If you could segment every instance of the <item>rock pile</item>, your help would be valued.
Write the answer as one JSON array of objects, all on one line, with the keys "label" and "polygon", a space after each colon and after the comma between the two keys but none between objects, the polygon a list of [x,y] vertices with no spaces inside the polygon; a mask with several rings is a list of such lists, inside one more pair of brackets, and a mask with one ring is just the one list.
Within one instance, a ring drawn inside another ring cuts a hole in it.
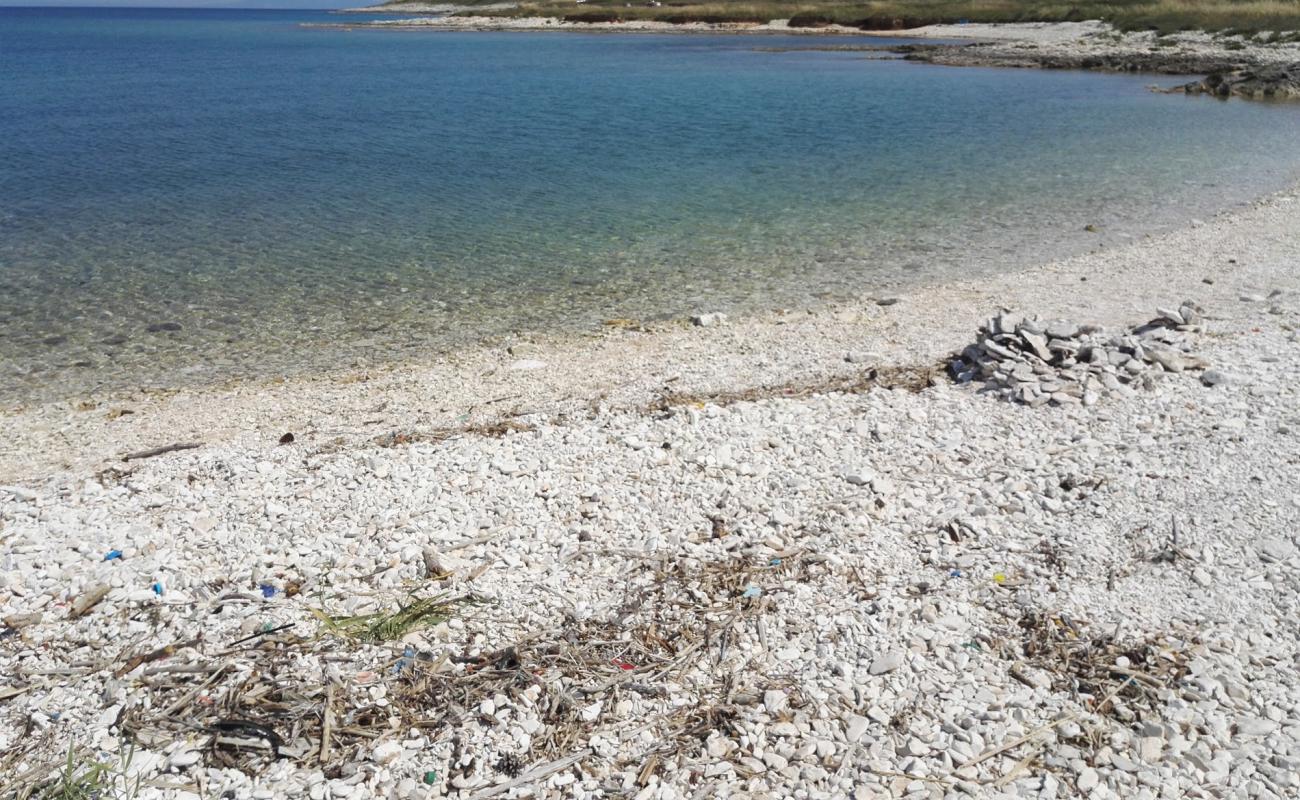
[{"label": "rock pile", "polygon": [[1047,322],[1003,312],[991,318],[979,329],[976,342],[966,347],[949,366],[957,382],[978,381],[1006,400],[1037,406],[1042,405],[1095,404],[1104,394],[1132,392],[1132,384],[1146,385],[1155,373],[1205,369],[1209,364],[1189,351],[1189,335],[1202,331],[1202,310],[1189,300],[1176,309],[1157,309],[1158,317],[1123,334],[1107,336],[1100,327],[1059,320]]}]

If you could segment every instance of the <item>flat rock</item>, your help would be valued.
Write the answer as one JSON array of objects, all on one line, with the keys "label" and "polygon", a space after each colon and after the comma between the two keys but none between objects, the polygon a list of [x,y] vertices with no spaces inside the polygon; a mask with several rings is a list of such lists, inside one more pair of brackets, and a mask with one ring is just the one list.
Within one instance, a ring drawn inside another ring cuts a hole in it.
[{"label": "flat rock", "polygon": [[896,670],[903,665],[905,657],[903,651],[892,651],[878,656],[872,661],[869,667],[869,673],[872,675],[878,675],[888,673]]},{"label": "flat rock", "polygon": [[1236,731],[1238,735],[1254,737],[1266,736],[1272,733],[1278,729],[1278,723],[1266,719],[1242,717],[1238,719],[1236,723]]},{"label": "flat rock", "polygon": [[1296,547],[1292,542],[1279,538],[1271,538],[1260,541],[1257,549],[1262,560],[1272,562],[1281,562],[1289,559],[1296,553]]}]

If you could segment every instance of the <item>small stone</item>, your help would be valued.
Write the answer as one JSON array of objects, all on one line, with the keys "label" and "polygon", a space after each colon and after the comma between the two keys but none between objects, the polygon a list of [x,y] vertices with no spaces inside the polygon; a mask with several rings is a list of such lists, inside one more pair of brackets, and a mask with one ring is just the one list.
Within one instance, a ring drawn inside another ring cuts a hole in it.
[{"label": "small stone", "polygon": [[149,333],[174,332],[181,331],[182,327],[179,323],[173,322],[162,322],[149,324],[146,329]]},{"label": "small stone", "polygon": [[1072,339],[1078,336],[1080,331],[1079,326],[1071,322],[1064,320],[1057,320],[1048,324],[1045,332],[1050,338],[1059,339]]},{"label": "small stone", "polygon": [[844,480],[849,483],[856,486],[866,486],[870,484],[875,477],[869,470],[849,469],[842,473]]},{"label": "small stone", "polygon": [[874,659],[869,668],[870,675],[879,675],[894,671],[904,664],[904,654],[900,651],[893,651],[878,656]]},{"label": "small stone", "polygon": [[1156,312],[1162,317],[1172,322],[1176,325],[1182,325],[1186,323],[1183,316],[1179,311],[1171,309],[1157,307]]},{"label": "small stone", "polygon": [[1268,562],[1279,562],[1286,561],[1294,555],[1296,548],[1291,542],[1278,538],[1263,539],[1259,545],[1258,550],[1261,560]]},{"label": "small stone", "polygon": [[393,741],[384,741],[375,746],[371,755],[373,761],[382,765],[388,765],[393,763],[402,755],[403,749],[400,743]]},{"label": "small stone", "polygon": [[767,751],[764,755],[763,761],[769,769],[777,771],[784,769],[788,764],[788,759],[773,751]]},{"label": "small stone", "polygon": [[879,354],[873,352],[851,351],[844,355],[844,360],[849,363],[870,365],[879,363],[882,360]]},{"label": "small stone", "polygon": [[422,552],[422,558],[426,577],[434,577],[448,573],[441,562],[440,556],[437,550],[431,546],[426,546]]},{"label": "small stone", "polygon": [[1247,718],[1243,717],[1238,719],[1236,725],[1236,731],[1238,735],[1255,737],[1262,736],[1266,736],[1277,730],[1278,724],[1270,720],[1257,718]]},{"label": "small stone", "polygon": [[850,714],[845,717],[845,736],[847,741],[851,743],[856,743],[863,735],[866,731],[870,723],[869,718],[856,714]]},{"label": "small stone", "polygon": [[1209,369],[1201,373],[1200,378],[1201,382],[1206,386],[1211,387],[1229,383],[1231,380],[1227,373],[1217,369]]},{"label": "small stone", "polygon": [[768,714],[773,715],[779,714],[785,708],[787,701],[787,696],[785,692],[780,690],[765,690],[763,701],[765,708]]},{"label": "small stone", "polygon": [[168,761],[170,767],[178,769],[183,769],[198,763],[202,756],[202,754],[199,750],[190,748],[191,749],[185,749],[171,755]]},{"label": "small stone", "polygon": [[1141,737],[1138,741],[1138,752],[1141,759],[1149,763],[1154,763],[1159,761],[1164,748],[1164,742],[1163,738],[1154,736]]},{"label": "small stone", "polygon": [[1127,772],[1134,773],[1138,771],[1140,767],[1136,762],[1126,756],[1117,753],[1112,755],[1111,760],[1111,764],[1117,769]]},{"label": "small stone", "polygon": [[723,324],[727,322],[728,318],[726,313],[714,312],[692,315],[691,320],[692,324],[698,327],[708,327]]},{"label": "small stone", "polygon": [[1150,347],[1145,350],[1150,361],[1160,365],[1167,372],[1182,373],[1186,367],[1186,363],[1180,355],[1172,350],[1161,347]]},{"label": "small stone", "polygon": [[1100,776],[1096,769],[1090,767],[1086,767],[1079,772],[1076,782],[1077,789],[1082,793],[1086,793],[1090,792],[1100,784]]},{"label": "small stone", "polygon": [[1042,335],[1022,330],[1019,335],[1030,347],[1033,353],[1039,358],[1044,361],[1049,361],[1052,356],[1051,352],[1047,346],[1047,339]]}]

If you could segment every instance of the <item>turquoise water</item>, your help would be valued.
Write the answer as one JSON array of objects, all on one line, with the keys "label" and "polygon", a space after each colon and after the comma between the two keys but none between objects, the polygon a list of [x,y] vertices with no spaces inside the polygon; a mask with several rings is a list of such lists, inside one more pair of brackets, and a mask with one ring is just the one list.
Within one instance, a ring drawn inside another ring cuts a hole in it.
[{"label": "turquoise water", "polygon": [[0,9],[0,402],[61,398],[90,391],[181,385],[417,358],[509,332],[591,328],[604,319],[785,306],[1033,263],[1225,208],[1295,179],[1300,161],[1300,107],[1150,94],[1145,86],[1171,78],[1012,70],[950,69],[839,52],[769,52],[765,48],[811,44],[804,38],[307,30],[298,23],[340,20],[317,12]]}]

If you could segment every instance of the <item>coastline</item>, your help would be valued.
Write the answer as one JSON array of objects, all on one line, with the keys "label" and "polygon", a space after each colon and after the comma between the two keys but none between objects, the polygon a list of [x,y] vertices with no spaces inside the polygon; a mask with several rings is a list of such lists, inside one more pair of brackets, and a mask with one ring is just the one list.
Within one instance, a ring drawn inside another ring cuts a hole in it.
[{"label": "coastline", "polygon": [[[1036,794],[1051,781],[1065,796],[1132,796],[1144,784],[1183,794],[1208,786],[1230,795],[1252,782],[1281,797],[1296,785],[1300,642],[1286,624],[1300,595],[1297,542],[1300,332],[1300,185],[1171,233],[1022,271],[816,311],[636,328],[467,353],[426,368],[152,397],[109,408],[48,406],[0,418],[0,534],[3,538],[0,748],[14,755],[7,779],[29,788],[63,770],[69,749],[175,800],[208,794],[485,798],[524,788],[541,797],[710,792],[913,795],[934,787]],[[1034,407],[1007,403],[942,377],[942,362],[999,308],[1127,330],[1186,300],[1204,309],[1206,329],[1185,334],[1210,371],[1153,372],[1135,391],[1088,404]],[[397,607],[431,609],[432,618],[373,628]],[[192,441],[202,446],[122,461],[123,454]]]},{"label": "coastline", "polygon": [[816,27],[790,27],[787,19],[761,23],[674,23],[640,20],[620,22],[574,22],[551,17],[514,18],[473,15],[380,20],[363,23],[303,24],[311,28],[399,30],[403,31],[550,32],[668,34],[827,36],[948,40],[933,44],[902,44],[878,49],[912,60],[945,66],[1074,69],[1209,77],[1163,90],[1262,99],[1290,99],[1300,97],[1300,41],[1265,43],[1238,35],[1217,36],[1193,30],[1159,37],[1155,32],[1120,32],[1099,21],[1071,23],[1019,23],[936,25],[904,30],[870,31],[834,24]]},{"label": "coastline", "polygon": [[[304,427],[303,410],[316,419],[309,427],[331,432],[333,444],[364,445],[375,437],[401,430],[450,430],[462,425],[490,425],[512,416],[542,414],[565,416],[596,401],[624,408],[648,405],[662,393],[669,378],[676,392],[701,393],[827,381],[859,373],[861,368],[843,361],[845,351],[865,349],[878,352],[882,364],[904,367],[931,364],[959,349],[991,304],[1037,309],[1045,315],[1063,314],[1080,304],[1101,323],[1111,324],[1164,298],[1143,284],[1178,287],[1172,294],[1232,295],[1221,280],[1242,266],[1207,263],[1201,276],[1187,272],[1180,259],[1195,251],[1227,253],[1235,248],[1255,249],[1258,245],[1219,242],[1209,227],[1235,232],[1258,216],[1276,225],[1300,187],[1293,185],[1241,209],[1222,210],[1211,223],[1096,250],[1025,270],[911,289],[897,306],[881,306],[873,296],[813,309],[788,309],[736,318],[727,325],[702,328],[683,320],[660,322],[621,321],[595,332],[547,335],[464,349],[434,363],[382,365],[362,372],[343,370],[314,377],[240,381],[220,386],[145,392],[35,405],[0,411],[0,484],[48,480],[67,468],[79,472],[112,466],[122,454],[185,439],[256,446],[270,436]],[[1090,297],[1092,288],[1104,281],[1128,294]],[[456,397],[432,410],[421,399],[427,396]],[[1206,277],[1218,280],[1218,288],[1198,285]],[[744,354],[749,351],[761,353],[758,364]],[[1056,295],[1068,287],[1072,300]]]}]

